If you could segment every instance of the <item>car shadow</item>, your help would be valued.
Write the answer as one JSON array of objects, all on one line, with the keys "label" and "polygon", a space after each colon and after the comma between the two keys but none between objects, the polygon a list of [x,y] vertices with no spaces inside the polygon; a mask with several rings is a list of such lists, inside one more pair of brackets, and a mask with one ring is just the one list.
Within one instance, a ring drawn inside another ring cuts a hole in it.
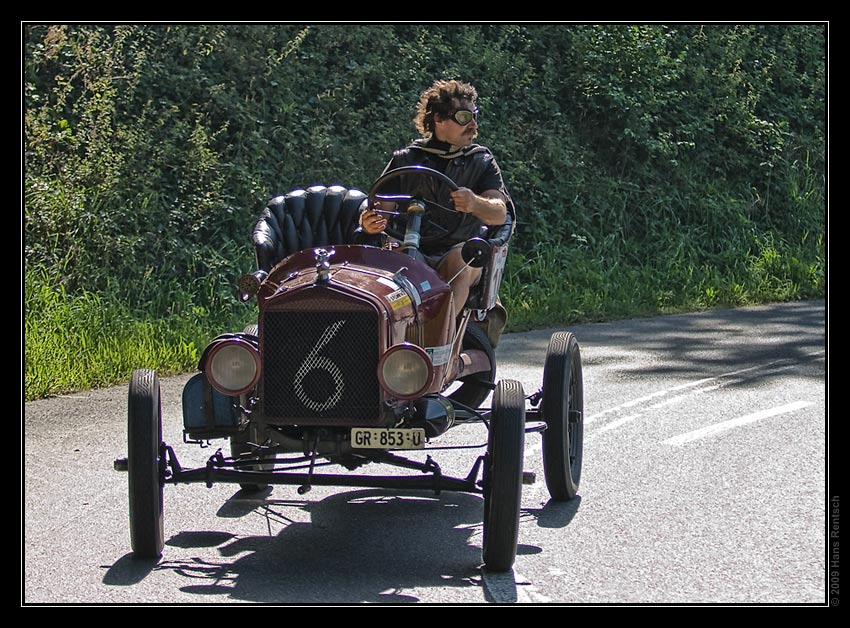
[{"label": "car shadow", "polygon": [[[221,599],[279,604],[341,604],[364,603],[391,604],[420,602],[415,592],[424,589],[478,588],[482,600],[492,603],[515,603],[522,596],[513,572],[488,572],[481,563],[483,499],[480,495],[448,491],[439,495],[426,491],[363,488],[338,492],[319,499],[283,499],[272,486],[258,491],[235,490],[215,512],[219,519],[264,518],[268,534],[244,536],[213,529],[182,530],[169,537],[160,561],[139,560],[128,554],[109,567],[102,582],[114,586],[133,586],[157,571],[169,571],[186,580],[178,590],[198,596],[198,603]],[[523,543],[523,528],[536,527],[558,529],[569,526],[581,505],[581,496],[567,502],[549,501],[535,507],[521,507],[518,557],[544,553],[544,548]],[[169,548],[179,548],[190,552],[169,552]],[[452,593],[446,592],[446,602],[451,603]]]},{"label": "car shadow", "polygon": [[[260,603],[289,604],[414,603],[420,601],[412,591],[425,588],[484,587],[481,565],[481,520],[483,504],[479,496],[462,493],[429,494],[368,489],[338,493],[317,501],[265,499],[230,499],[217,513],[223,517],[239,517],[256,512],[285,527],[275,535],[240,537],[213,531],[183,531],[168,539],[163,558],[153,567],[125,557],[114,564],[104,580],[108,584],[134,584],[153,570],[172,570],[188,580],[179,590],[197,595],[203,604],[208,596]],[[219,560],[197,559],[168,560],[169,547],[216,547]],[[310,514],[309,522],[298,521],[286,514],[296,507]]]},{"label": "car shadow", "polygon": [[563,528],[567,526],[575,516],[581,504],[581,495],[577,495],[569,501],[561,501],[549,500],[542,508],[536,509],[528,509],[524,508],[522,511],[527,513],[535,519],[538,526],[542,528]]}]

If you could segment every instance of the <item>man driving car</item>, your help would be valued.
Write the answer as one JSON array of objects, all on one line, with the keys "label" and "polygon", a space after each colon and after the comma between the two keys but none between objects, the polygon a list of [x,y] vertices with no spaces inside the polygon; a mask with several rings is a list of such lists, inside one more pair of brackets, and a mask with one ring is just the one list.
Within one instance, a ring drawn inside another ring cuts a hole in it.
[{"label": "man driving car", "polygon": [[[383,174],[402,166],[421,165],[442,172],[457,184],[458,190],[452,191],[443,185],[430,190],[435,198],[427,199],[453,208],[462,214],[462,220],[458,221],[442,212],[434,212],[423,226],[421,251],[430,265],[451,285],[456,314],[460,313],[467,299],[470,289],[480,279],[481,269],[467,267],[461,256],[462,244],[470,238],[482,235],[487,227],[505,224],[507,212],[514,210],[499,167],[489,148],[473,143],[478,134],[477,91],[471,84],[456,80],[438,80],[421,94],[414,122],[421,137],[406,147],[394,153]],[[384,212],[393,210],[391,202],[379,201],[360,214],[360,225],[367,234],[376,235],[383,232],[389,222]]]}]

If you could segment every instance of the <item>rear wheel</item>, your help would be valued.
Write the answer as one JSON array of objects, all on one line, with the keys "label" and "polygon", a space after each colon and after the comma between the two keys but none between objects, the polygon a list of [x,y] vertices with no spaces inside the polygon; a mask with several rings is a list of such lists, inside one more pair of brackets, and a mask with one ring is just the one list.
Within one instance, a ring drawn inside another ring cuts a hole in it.
[{"label": "rear wheel", "polygon": [[164,445],[162,440],[161,397],[159,381],[154,371],[141,369],[133,372],[130,381],[128,399],[128,475],[131,546],[135,555],[140,558],[159,558],[164,545],[163,493],[164,477]]},{"label": "rear wheel", "polygon": [[575,336],[569,332],[557,332],[551,336],[544,368],[543,383],[543,415],[547,427],[543,434],[543,459],[546,484],[552,499],[560,502],[574,498],[578,491],[582,466],[583,446],[583,388],[580,349]]},{"label": "rear wheel", "polygon": [[485,457],[483,482],[484,502],[483,543],[483,560],[487,569],[494,571],[506,571],[512,568],[516,555],[522,487],[524,442],[525,436],[525,399],[522,386],[518,381],[504,380],[499,382],[494,394],[492,414],[487,453]]}]

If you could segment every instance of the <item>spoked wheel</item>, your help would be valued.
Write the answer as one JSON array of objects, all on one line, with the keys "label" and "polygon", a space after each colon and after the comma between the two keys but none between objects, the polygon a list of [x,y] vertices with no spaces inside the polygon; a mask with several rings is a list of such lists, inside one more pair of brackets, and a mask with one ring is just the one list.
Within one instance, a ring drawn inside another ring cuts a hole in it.
[{"label": "spoked wheel", "polygon": [[163,491],[165,464],[162,437],[161,402],[160,383],[154,371],[141,369],[133,372],[130,382],[128,400],[128,473],[131,546],[135,555],[140,558],[158,558],[161,554],[164,544],[163,505]]},{"label": "spoked wheel", "polygon": [[524,442],[525,436],[525,400],[522,384],[511,380],[501,380],[497,386],[494,395],[487,453],[485,457],[483,481],[484,504],[483,539],[483,560],[487,569],[494,571],[506,571],[512,568],[516,555],[522,487]]},{"label": "spoked wheel", "polygon": [[490,341],[485,332],[479,325],[469,324],[466,329],[462,342],[463,350],[479,350],[486,353],[490,361],[491,366],[489,371],[478,372],[459,379],[459,387],[447,396],[453,400],[472,408],[478,408],[494,388],[493,384],[496,374],[496,365],[495,354]]},{"label": "spoked wheel", "polygon": [[569,332],[557,332],[551,336],[544,368],[543,383],[543,416],[547,425],[542,437],[544,470],[547,487],[551,497],[558,502],[573,499],[578,491],[582,465],[583,441],[583,389],[580,350],[575,336]]}]

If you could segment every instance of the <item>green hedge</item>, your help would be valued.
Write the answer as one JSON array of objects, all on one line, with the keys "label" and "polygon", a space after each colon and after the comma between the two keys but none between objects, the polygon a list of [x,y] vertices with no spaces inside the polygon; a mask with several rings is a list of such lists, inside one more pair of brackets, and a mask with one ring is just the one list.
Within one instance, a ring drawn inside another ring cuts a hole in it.
[{"label": "green hedge", "polygon": [[321,183],[368,188],[394,150],[413,138],[412,115],[419,92],[436,78],[455,77],[473,82],[480,91],[481,140],[495,151],[519,208],[520,220],[505,299],[513,305],[513,328],[705,306],[824,295],[826,30],[824,24],[604,25],[349,25],[345,24],[119,25],[24,25],[24,139],[25,261],[30,285],[44,286],[71,299],[91,294],[112,300],[136,320],[173,316],[190,318],[194,307],[223,314],[210,324],[244,313],[232,298],[232,279],[253,266],[249,232],[266,200],[293,187]]}]

